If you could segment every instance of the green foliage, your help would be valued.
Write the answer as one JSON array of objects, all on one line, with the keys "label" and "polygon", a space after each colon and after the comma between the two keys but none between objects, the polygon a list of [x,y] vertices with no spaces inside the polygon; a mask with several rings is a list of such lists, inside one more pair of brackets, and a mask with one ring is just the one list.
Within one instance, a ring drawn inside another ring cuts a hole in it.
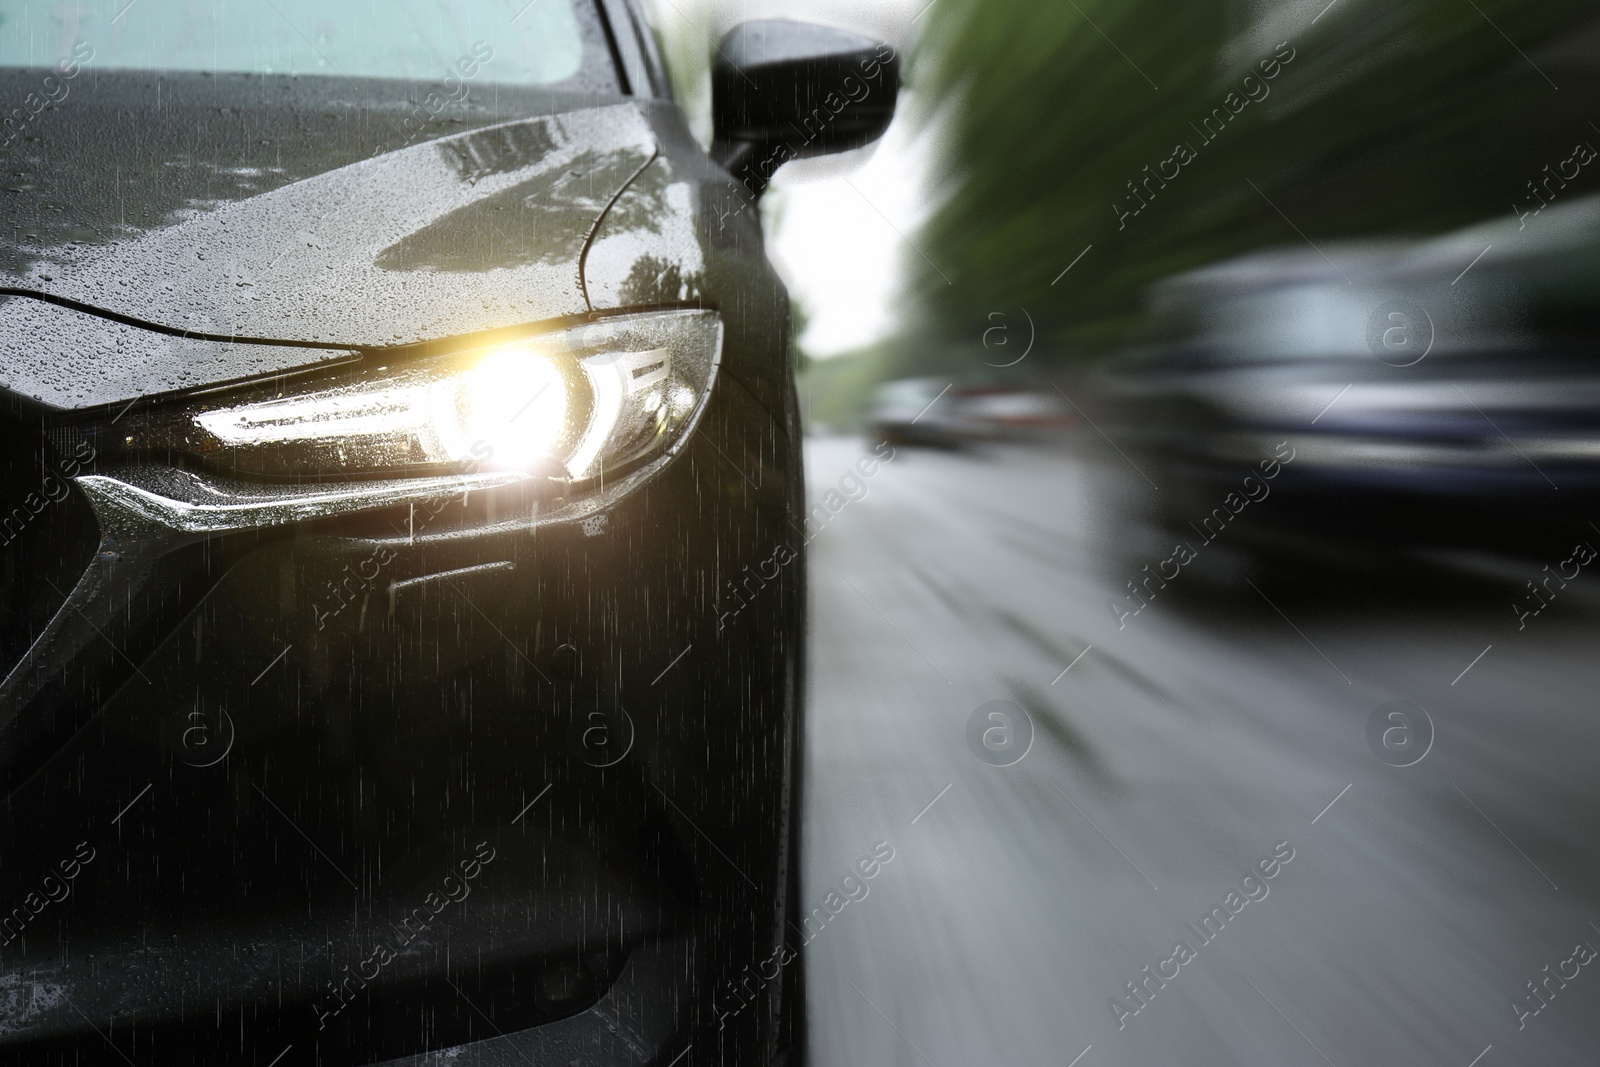
[{"label": "green foliage", "polygon": [[866,411],[874,386],[896,376],[887,349],[882,346],[873,346],[862,350],[829,358],[804,360],[797,382],[804,421],[809,426],[826,426],[836,431],[853,432],[863,429]]},{"label": "green foliage", "polygon": [[[1026,307],[1039,326],[1041,359],[1076,361],[1115,347],[1134,323],[1145,287],[1170,274],[1261,247],[1436,233],[1511,211],[1513,201],[1529,201],[1526,183],[1584,139],[1600,145],[1588,108],[1600,87],[1600,26],[1592,0],[1474,0],[1410,0],[1340,0],[1318,18],[1325,0],[1058,0],[940,0],[915,63],[916,83],[936,99],[953,101],[940,173],[951,175],[941,206],[916,241],[953,284],[910,256],[923,313],[905,351],[977,350],[990,313]],[[1228,99],[1283,42],[1294,51],[1260,99],[1232,114]],[[1157,171],[1182,143],[1196,154],[1169,182],[1151,184],[1148,207],[1119,223],[1119,213],[1139,205],[1128,185]],[[1230,121],[1208,142],[1199,129],[1204,117],[1220,106]],[[1059,281],[1060,272],[1090,244],[1094,247]]]}]

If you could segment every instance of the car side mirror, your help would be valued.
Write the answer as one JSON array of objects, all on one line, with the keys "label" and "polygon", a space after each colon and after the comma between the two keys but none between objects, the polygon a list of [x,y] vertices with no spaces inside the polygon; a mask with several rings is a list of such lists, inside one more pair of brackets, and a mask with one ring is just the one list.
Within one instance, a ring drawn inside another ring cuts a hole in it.
[{"label": "car side mirror", "polygon": [[776,167],[789,160],[860,148],[881,136],[892,120],[899,87],[900,60],[892,46],[848,31],[782,19],[744,22],[724,36],[712,69],[714,128],[712,158],[742,181],[754,196],[762,193]]}]

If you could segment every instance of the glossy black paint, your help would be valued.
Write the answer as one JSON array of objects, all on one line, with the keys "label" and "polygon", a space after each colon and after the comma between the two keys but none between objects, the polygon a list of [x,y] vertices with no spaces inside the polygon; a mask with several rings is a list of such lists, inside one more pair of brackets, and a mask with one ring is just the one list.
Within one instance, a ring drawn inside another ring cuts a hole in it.
[{"label": "glossy black paint", "polygon": [[[156,76],[102,71],[40,119],[0,204],[0,227],[18,236],[0,254],[0,387],[9,442],[6,613],[0,887],[0,1063],[271,1063],[426,1062],[430,1051],[507,1063],[607,1049],[605,1063],[666,1063],[692,1043],[696,1062],[776,1063],[798,1049],[799,968],[753,976],[785,937],[796,880],[804,562],[753,575],[794,532],[803,489],[786,294],[767,263],[749,194],[697,146],[668,100],[492,87],[408,144],[392,120],[408,106],[381,82],[187,76]],[[721,367],[700,426],[660,469],[561,501],[509,487],[386,501],[257,529],[185,534],[99,494],[89,516],[85,475],[178,491],[160,465],[114,466],[92,448],[130,405],[161,407],[215,386],[354,361],[397,360],[490,331],[632,309],[714,307],[725,324]],[[374,946],[476,855],[471,895],[445,907],[393,963],[374,964]],[[64,500],[33,478],[77,456]],[[0,96],[26,91],[31,72],[4,71]],[[727,614],[732,589],[749,604]]]},{"label": "glossy black paint", "polygon": [[899,85],[899,57],[889,45],[848,31],[785,20],[742,22],[723,38],[713,63],[712,84],[715,131],[712,155],[758,196],[776,168],[786,161],[862,147],[883,135],[893,116]]}]

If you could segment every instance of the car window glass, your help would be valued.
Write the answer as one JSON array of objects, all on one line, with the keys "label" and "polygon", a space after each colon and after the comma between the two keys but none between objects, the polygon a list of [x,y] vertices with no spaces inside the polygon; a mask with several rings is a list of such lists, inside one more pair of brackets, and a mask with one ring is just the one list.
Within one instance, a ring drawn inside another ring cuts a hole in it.
[{"label": "car window glass", "polygon": [[67,58],[78,41],[93,46],[95,65],[102,69],[145,69],[428,79],[468,58],[481,62],[483,80],[511,84],[552,85],[573,80],[584,65],[586,38],[574,0],[411,0],[382,5],[381,17],[370,3],[329,3],[325,0],[101,0],[66,5],[55,0],[11,0],[0,7],[0,65],[48,66]]}]

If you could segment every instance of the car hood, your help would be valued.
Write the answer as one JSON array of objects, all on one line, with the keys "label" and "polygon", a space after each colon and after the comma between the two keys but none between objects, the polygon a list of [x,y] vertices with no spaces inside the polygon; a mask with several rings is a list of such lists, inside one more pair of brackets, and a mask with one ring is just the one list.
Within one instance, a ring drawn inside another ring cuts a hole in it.
[{"label": "car hood", "polygon": [[[13,147],[0,198],[0,227],[10,236],[0,261],[0,387],[53,407],[81,407],[292,368],[353,350],[403,345],[585,313],[619,294],[618,279],[585,277],[588,251],[609,208],[660,152],[642,104],[493,87],[494,102],[451,121],[422,124],[390,83],[341,83],[333,79],[190,75],[174,77],[112,72],[76,79],[68,98],[38,114]],[[43,71],[0,74],[0,107],[10,111]],[[606,272],[626,277],[633,264],[613,254],[599,257]],[[657,212],[688,211],[686,197],[661,197]]]}]

